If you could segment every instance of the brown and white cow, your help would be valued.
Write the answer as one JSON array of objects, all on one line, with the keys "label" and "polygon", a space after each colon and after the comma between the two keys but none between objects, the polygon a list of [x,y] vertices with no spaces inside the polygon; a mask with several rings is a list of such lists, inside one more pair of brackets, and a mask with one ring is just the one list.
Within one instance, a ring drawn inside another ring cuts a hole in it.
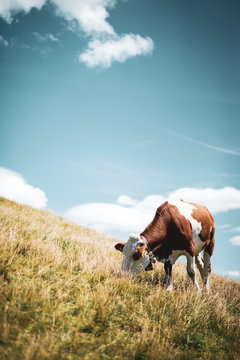
[{"label": "brown and white cow", "polygon": [[[187,272],[192,280],[194,285],[199,289],[195,274],[195,262],[199,270],[206,290],[209,290],[209,274],[211,270],[211,258],[215,244],[214,235],[215,229],[214,224],[214,220],[207,208],[198,204],[182,201],[174,201],[170,200],[163,203],[157,210],[154,219],[140,235],[130,234],[128,241],[125,243],[119,243],[115,245],[116,249],[122,252],[124,256],[121,271],[122,274],[134,275],[145,269],[146,270],[152,269],[152,262],[158,261],[163,262],[166,275],[167,289],[172,290],[172,266],[181,255],[185,255],[187,259]],[[203,249],[203,261],[199,255]]]}]

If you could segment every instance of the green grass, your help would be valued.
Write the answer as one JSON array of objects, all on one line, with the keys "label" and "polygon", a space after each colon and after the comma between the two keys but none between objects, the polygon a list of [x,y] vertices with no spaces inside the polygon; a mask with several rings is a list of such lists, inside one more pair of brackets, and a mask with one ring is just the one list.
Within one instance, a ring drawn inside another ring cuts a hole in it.
[{"label": "green grass", "polygon": [[186,274],[185,265],[178,263],[173,268],[174,289],[172,293],[166,292],[163,284],[164,274],[162,265],[158,263],[153,272],[144,272],[132,279],[117,277],[121,262],[121,254],[114,250],[115,240],[69,222],[48,212],[36,210],[0,198],[0,359],[32,360],[45,359],[137,359],[240,359],[239,336],[240,284],[213,274],[211,278],[211,293],[199,293],[194,290]]}]

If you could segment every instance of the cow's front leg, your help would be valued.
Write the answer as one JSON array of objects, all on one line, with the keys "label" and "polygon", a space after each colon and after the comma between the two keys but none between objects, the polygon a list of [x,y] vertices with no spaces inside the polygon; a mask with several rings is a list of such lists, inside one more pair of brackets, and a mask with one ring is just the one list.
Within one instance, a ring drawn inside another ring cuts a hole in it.
[{"label": "cow's front leg", "polygon": [[194,286],[196,286],[196,287],[200,292],[200,288],[198,284],[196,279],[195,266],[195,257],[190,255],[189,253],[187,256],[187,272],[191,279],[192,279]]},{"label": "cow's front leg", "polygon": [[166,274],[166,290],[168,291],[172,291],[173,287],[172,282],[172,265],[170,261],[165,261],[164,263],[164,267]]}]

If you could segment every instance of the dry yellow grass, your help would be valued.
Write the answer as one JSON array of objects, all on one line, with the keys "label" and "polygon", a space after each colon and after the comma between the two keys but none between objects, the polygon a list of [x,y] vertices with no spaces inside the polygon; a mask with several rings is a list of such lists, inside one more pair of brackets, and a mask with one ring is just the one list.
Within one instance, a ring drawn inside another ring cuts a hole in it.
[{"label": "dry yellow grass", "polygon": [[0,359],[34,360],[43,359],[169,359],[239,359],[239,332],[240,284],[216,275],[211,276],[211,290],[209,294],[194,291],[186,274],[185,265],[177,263],[173,269],[174,290],[171,294],[165,291],[163,283],[164,275],[162,265],[158,264],[152,273],[143,272],[136,278],[119,278],[118,273],[121,262],[121,254],[114,250],[115,240],[69,222],[48,212],[36,210],[0,198]]}]

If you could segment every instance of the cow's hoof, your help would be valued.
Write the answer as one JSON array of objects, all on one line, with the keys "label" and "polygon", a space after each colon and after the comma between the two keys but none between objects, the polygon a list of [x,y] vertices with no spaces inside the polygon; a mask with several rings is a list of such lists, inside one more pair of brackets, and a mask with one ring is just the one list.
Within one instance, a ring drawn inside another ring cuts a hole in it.
[{"label": "cow's hoof", "polygon": [[146,268],[145,267],[145,271],[149,271],[153,270],[152,262],[150,261]]},{"label": "cow's hoof", "polygon": [[173,288],[173,286],[174,285],[170,284],[168,286],[167,284],[166,291],[171,292],[172,292]]}]

